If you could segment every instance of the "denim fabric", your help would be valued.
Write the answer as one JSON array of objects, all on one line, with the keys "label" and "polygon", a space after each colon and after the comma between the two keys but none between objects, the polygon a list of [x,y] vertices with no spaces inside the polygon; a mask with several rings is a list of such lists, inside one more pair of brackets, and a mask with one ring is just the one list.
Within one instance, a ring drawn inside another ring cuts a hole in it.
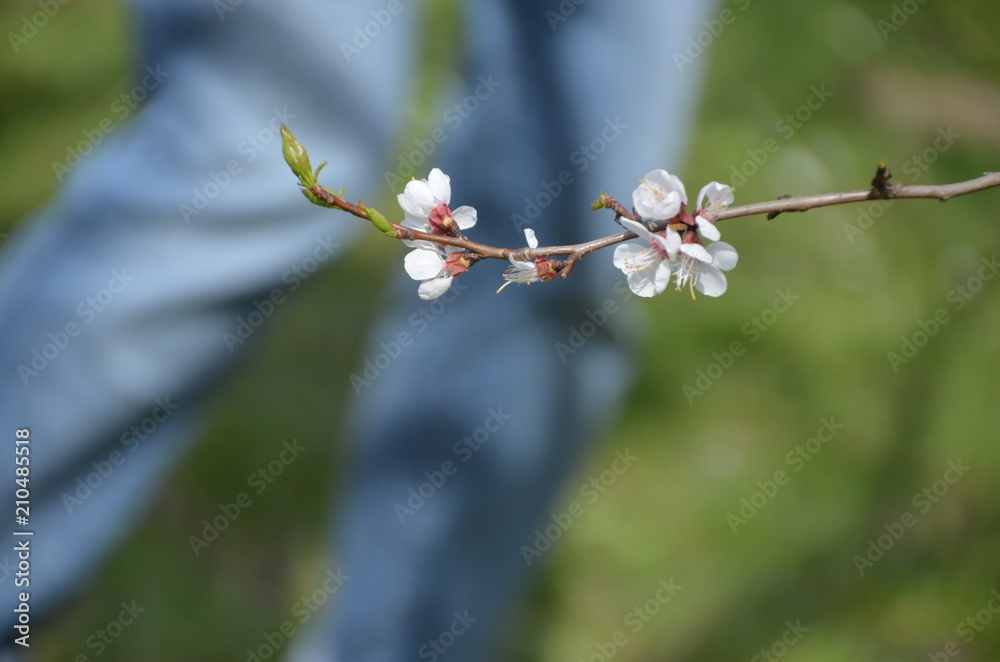
[{"label": "denim fabric", "polygon": [[[32,430],[32,611],[41,617],[74,591],[143,513],[158,485],[197,441],[203,396],[252,343],[231,347],[224,338],[274,288],[283,286],[282,273],[314,255],[326,266],[346,254],[365,225],[305,203],[281,158],[277,124],[287,123],[317,161],[330,160],[320,181],[366,201],[387,193],[400,162],[395,143],[413,87],[415,55],[423,5],[405,0],[395,3],[133,0],[140,54],[135,78],[149,96],[72,172],[58,195],[6,242],[0,265],[0,417],[6,434],[23,425]],[[567,361],[554,347],[608,298],[627,299],[607,251],[587,257],[568,281],[508,288],[496,296],[502,265],[486,262],[459,278],[432,324],[345,410],[352,468],[331,520],[331,553],[348,577],[331,608],[298,643],[293,658],[374,662],[432,658],[427,643],[445,631],[463,630],[446,652],[454,660],[493,660],[532,572],[520,550],[557,507],[553,500],[588,446],[613,420],[631,369],[612,322]],[[475,205],[480,219],[469,237],[496,245],[522,246],[525,220],[545,246],[613,233],[609,214],[587,211],[602,190],[627,201],[638,177],[655,167],[677,170],[695,106],[698,65],[679,70],[673,59],[710,9],[706,3],[481,0],[460,5],[462,58],[433,118],[446,138],[414,173],[421,178],[435,165],[451,175],[453,205]],[[403,247],[386,243],[396,277],[386,296],[385,314],[370,332],[373,346],[413,327],[412,316],[426,306],[402,268]],[[178,406],[79,507],[68,508],[61,497],[123,445],[129,427],[163,410],[165,399]],[[404,522],[395,505],[449,459],[460,468]],[[11,617],[15,596],[9,575],[3,583],[3,613]],[[455,444],[482,429],[489,437],[475,448]],[[13,452],[2,453],[0,471],[13,476]]]}]

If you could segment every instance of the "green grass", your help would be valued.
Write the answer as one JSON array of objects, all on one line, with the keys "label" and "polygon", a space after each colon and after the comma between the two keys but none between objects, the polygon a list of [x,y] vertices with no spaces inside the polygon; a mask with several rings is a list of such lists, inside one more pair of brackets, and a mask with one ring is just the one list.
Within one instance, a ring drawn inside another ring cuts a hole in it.
[{"label": "green grass", "polygon": [[[999,582],[1000,510],[997,497],[1000,366],[1000,282],[990,281],[959,311],[947,296],[999,249],[1000,193],[992,191],[947,202],[897,201],[852,242],[844,226],[857,223],[863,207],[851,206],[727,222],[722,230],[742,255],[726,296],[717,301],[670,294],[641,304],[648,325],[642,371],[623,418],[604,446],[567,486],[566,504],[626,446],[641,459],[566,532],[525,612],[517,658],[536,662],[588,659],[620,629],[629,641],[614,657],[620,661],[748,659],[783,636],[788,619],[811,628],[786,656],[803,662],[915,660],[958,640],[966,660],[998,658],[1000,621],[990,623],[968,644],[955,633],[959,622],[985,607]],[[329,441],[358,352],[361,328],[345,329],[338,317],[372,318],[375,298],[350,286],[382,247],[369,243],[324,275],[268,325],[266,340],[212,403],[205,440],[160,495],[152,512],[87,593],[59,618],[59,638],[39,644],[41,660],[70,660],[127,595],[148,609],[101,659],[230,660],[282,621],[327,565],[320,548],[329,490],[340,466],[338,445]],[[683,178],[692,188],[712,179],[726,180],[751,150],[774,138],[781,147],[737,192],[737,202],[864,187],[883,157],[903,184],[917,171],[904,167],[950,125],[961,136],[916,182],[955,182],[1000,167],[1000,61],[995,4],[978,0],[954,5],[927,3],[884,41],[875,22],[891,18],[893,3],[751,3],[709,48],[702,111]],[[52,161],[64,158],[65,146],[107,113],[108,104],[126,84],[127,24],[116,5],[71,3],[17,56],[0,59],[3,120],[0,141],[0,232],[53,194]],[[199,560],[186,547],[193,522],[245,488],[247,475],[273,458],[280,440],[292,435],[309,448],[310,460],[288,468],[294,480],[277,481]],[[894,372],[886,355],[943,307],[950,319],[922,351]],[[861,577],[852,559],[909,510],[917,523]],[[919,513],[912,496],[942,477],[948,461],[960,458],[972,468],[929,512]],[[790,480],[734,535],[726,518],[780,469]],[[443,39],[421,55],[430,63],[416,89],[415,135],[443,62],[455,56]],[[746,351],[690,406],[682,390],[736,340]],[[845,426],[796,473],[784,457],[831,416]],[[654,596],[659,580],[672,578],[684,588],[636,633],[624,622],[627,614]],[[834,95],[788,140],[774,126],[824,84]],[[786,312],[769,316],[778,289],[800,297]],[[744,325],[766,315],[774,321],[754,341]],[[27,4],[0,9],[6,24],[16,25]]]}]

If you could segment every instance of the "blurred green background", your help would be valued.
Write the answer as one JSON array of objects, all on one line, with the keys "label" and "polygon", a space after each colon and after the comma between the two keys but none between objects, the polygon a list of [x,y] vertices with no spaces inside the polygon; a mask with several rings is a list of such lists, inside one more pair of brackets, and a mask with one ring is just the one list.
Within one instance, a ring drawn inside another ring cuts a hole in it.
[{"label": "blurred green background", "polygon": [[[979,267],[1000,253],[1000,190],[949,201],[896,201],[726,222],[723,232],[742,255],[726,295],[718,301],[671,293],[639,305],[646,325],[641,373],[617,429],[570,483],[557,513],[581,498],[579,486],[609,468],[617,452],[628,448],[639,459],[563,534],[523,615],[510,658],[534,662],[608,658],[625,661],[754,659],[761,652],[806,661],[1000,660],[1000,615],[989,612],[992,591],[1000,588],[1000,378],[1000,279],[976,282]],[[125,597],[147,609],[100,657],[107,660],[244,660],[243,651],[288,618],[290,606],[312,589],[330,562],[322,556],[323,525],[340,444],[330,442],[360,349],[363,322],[349,329],[337,320],[372,318],[376,297],[354,287],[357,272],[386,257],[375,233],[348,259],[324,274],[268,325],[268,339],[210,404],[207,437],[158,498],[155,509],[84,594],[58,616],[59,637],[36,643],[40,660],[71,660],[116,613]],[[724,3],[736,17],[705,51],[707,78],[689,162],[664,165],[682,175],[690,193],[709,180],[728,181],[765,143],[779,148],[738,188],[737,202],[866,187],[878,159],[885,157],[900,183],[946,183],[1000,169],[1000,10],[988,0],[947,3],[747,2]],[[129,85],[130,27],[121,3],[70,3],[17,55],[0,57],[0,238],[57,190],[51,164],[107,114],[109,105]],[[295,437],[309,449],[310,462],[296,463],[198,559],[186,545],[194,523],[245,488],[248,475],[275,458],[280,440]],[[442,65],[456,53],[444,40],[427,45],[412,131],[416,134]],[[895,370],[887,356],[943,309],[949,318],[918,352]],[[861,576],[856,561],[908,511],[916,521]],[[808,101],[813,86],[833,93],[792,135],[775,122]],[[787,455],[816,435],[824,418],[844,426],[802,464]],[[4,3],[0,17],[14,31],[35,3]],[[671,579],[683,588],[662,608],[654,600],[660,581]],[[954,484],[943,483],[949,460],[970,467]],[[735,341],[743,350],[724,371],[714,366]],[[763,506],[732,531],[744,499]],[[936,485],[941,495],[927,508],[913,496]],[[699,370],[715,377],[701,395],[684,389],[698,385]],[[943,150],[933,144],[949,126],[958,137]],[[790,307],[773,305],[780,290],[798,298]],[[427,9],[446,21],[449,4],[437,1]],[[965,301],[955,288],[966,285],[978,292]],[[627,645],[607,647],[620,630]],[[809,631],[785,635],[790,622]],[[635,621],[635,608],[657,610]],[[626,200],[630,191],[607,191]]]}]

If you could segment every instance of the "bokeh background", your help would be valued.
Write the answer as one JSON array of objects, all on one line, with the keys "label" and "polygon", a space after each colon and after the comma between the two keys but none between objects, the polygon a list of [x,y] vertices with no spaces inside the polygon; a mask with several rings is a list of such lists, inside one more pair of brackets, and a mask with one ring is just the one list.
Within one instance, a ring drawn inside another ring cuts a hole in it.
[{"label": "bokeh background", "polygon": [[[725,297],[715,300],[672,293],[634,305],[638,315],[620,319],[642,331],[641,371],[619,425],[567,486],[557,514],[578,500],[586,509],[546,555],[547,568],[524,611],[509,657],[532,662],[576,660],[740,660],[762,653],[800,661],[997,660],[1000,654],[1000,592],[1000,457],[1000,278],[976,282],[979,268],[1000,253],[1000,190],[948,201],[900,201],[727,221],[723,232],[742,254]],[[36,643],[39,660],[71,660],[118,613],[122,597],[135,598],[147,611],[101,655],[101,660],[244,660],[244,650],[289,617],[290,606],[313,589],[324,568],[323,529],[340,464],[335,432],[385,266],[403,254],[373,233],[347,259],[320,275],[267,325],[265,342],[211,402],[204,442],[162,491],[151,514],[83,594],[58,616],[59,637]],[[681,174],[691,193],[709,180],[738,181],[737,202],[865,187],[883,157],[901,183],[946,183],[1000,169],[1000,11],[993,2],[740,2],[720,3],[735,17],[697,58],[708,74],[689,160],[664,166]],[[113,101],[129,87],[130,27],[122,2],[68,3],[19,53],[0,56],[0,238],[57,190],[52,165],[104,117]],[[246,488],[246,477],[275,458],[273,440],[294,437],[310,449],[310,461],[294,463],[197,559],[188,551],[192,525]],[[424,43],[410,126],[401,129],[400,145],[423,133],[446,64],[461,52],[461,34]],[[580,486],[605,471],[625,448],[639,458],[592,502],[581,497]],[[861,575],[856,559],[908,511],[916,521]],[[894,367],[889,357],[943,309],[949,318],[914,356]],[[844,426],[802,466],[785,457],[816,434],[825,418]],[[37,3],[11,2],[0,5],[0,24],[15,32]],[[426,20],[448,27],[453,2],[428,2]],[[654,603],[660,580],[672,580],[683,588],[665,606]],[[753,494],[783,469],[789,479],[765,498]],[[743,498],[764,505],[733,531]],[[714,365],[735,341],[745,350],[722,371]],[[954,484],[941,483],[950,461],[970,467]],[[815,87],[833,94],[817,108],[802,111]],[[940,494],[925,512],[915,495],[936,485]],[[790,133],[778,120],[796,112],[809,117]],[[766,144],[778,147],[758,166],[743,165]],[[957,286],[978,290],[959,309]],[[798,297],[790,307],[774,305],[779,291]],[[698,385],[699,370],[715,377],[702,394]],[[792,623],[805,632],[778,644]],[[620,630],[628,644],[607,647]],[[955,140],[934,142],[950,128]],[[626,200],[631,191],[607,191]]]}]

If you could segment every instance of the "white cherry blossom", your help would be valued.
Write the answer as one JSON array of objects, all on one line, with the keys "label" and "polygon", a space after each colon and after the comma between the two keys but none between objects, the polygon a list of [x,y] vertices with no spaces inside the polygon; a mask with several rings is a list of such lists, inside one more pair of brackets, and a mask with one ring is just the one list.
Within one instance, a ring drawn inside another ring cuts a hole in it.
[{"label": "white cherry blossom", "polygon": [[418,294],[421,299],[432,300],[441,296],[450,288],[454,276],[466,270],[467,266],[456,265],[456,259],[448,259],[451,254],[463,252],[459,247],[448,246],[443,249],[436,245],[428,242],[414,242],[418,246],[404,257],[404,267],[408,275],[415,280],[422,281],[418,288]]},{"label": "white cherry blossom", "polygon": [[687,286],[692,287],[692,298],[694,288],[709,297],[717,297],[722,295],[728,287],[727,279],[722,272],[732,270],[738,263],[738,254],[730,244],[723,242],[714,242],[706,248],[698,243],[685,243],[680,248],[680,254],[675,273],[676,288],[680,290]]},{"label": "white cherry blossom", "polygon": [[[503,277],[507,282],[502,285],[497,291],[497,294],[508,285],[512,283],[528,284],[542,280],[535,261],[523,261],[510,258],[511,266],[504,272]],[[530,228],[526,228],[524,232],[527,244],[531,248],[537,248],[538,242],[534,231]]]},{"label": "white cherry blossom", "polygon": [[477,212],[472,206],[462,206],[454,210],[449,207],[451,195],[450,178],[437,168],[433,168],[425,180],[412,180],[405,185],[404,192],[397,196],[398,203],[404,212],[405,218],[402,224],[408,227],[428,233],[439,232],[448,223],[447,219],[452,218],[460,230],[465,230],[475,226],[477,219]]},{"label": "white cherry blossom", "polygon": [[714,211],[718,211],[732,204],[734,200],[734,195],[733,190],[730,186],[713,181],[703,186],[699,193],[697,200],[697,208],[701,209],[707,206],[704,203],[706,197],[709,203],[708,207]]},{"label": "white cherry blossom", "polygon": [[662,169],[657,169],[647,173],[633,193],[633,204],[636,210],[644,219],[655,220],[666,220],[674,217],[679,213],[681,205],[687,203],[686,191],[683,184],[679,178]]},{"label": "white cherry blossom", "polygon": [[668,228],[663,236],[651,232],[641,223],[627,219],[621,219],[622,226],[630,230],[650,244],[646,247],[636,244],[620,244],[614,252],[614,265],[626,275],[630,289],[636,294],[643,297],[651,297],[662,293],[667,287],[673,268],[673,261],[682,245],[678,232]]},{"label": "white cherry blossom", "polygon": [[[700,210],[706,207],[704,203],[707,197],[708,201],[707,208],[716,213],[734,202],[734,196],[732,188],[718,182],[711,182],[700,189],[697,201],[697,208]],[[694,218],[701,236],[712,241],[718,241],[721,237],[721,233],[714,223],[697,214]]]}]

